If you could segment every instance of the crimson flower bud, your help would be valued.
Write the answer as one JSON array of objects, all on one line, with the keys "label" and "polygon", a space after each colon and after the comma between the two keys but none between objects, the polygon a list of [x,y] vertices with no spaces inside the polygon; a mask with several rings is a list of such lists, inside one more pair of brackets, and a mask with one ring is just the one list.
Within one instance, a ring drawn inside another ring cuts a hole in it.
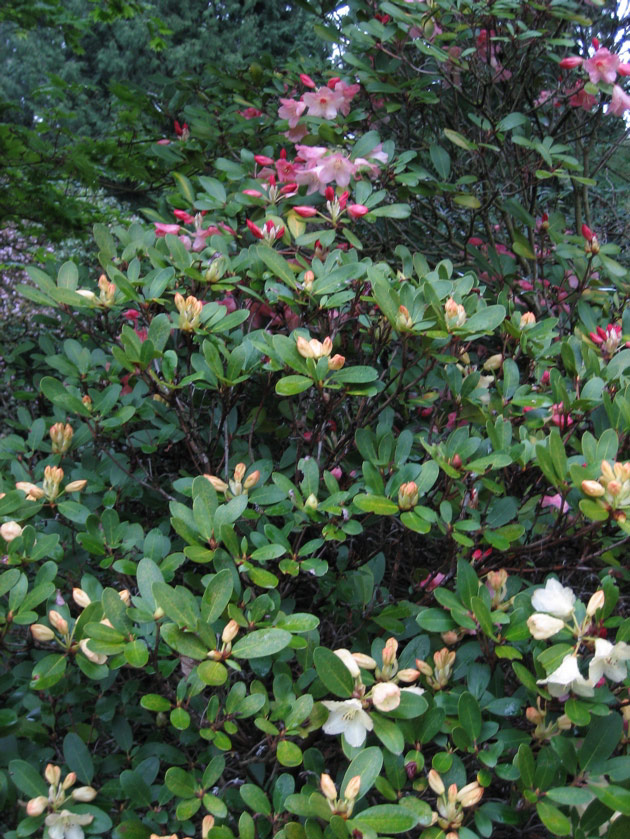
[{"label": "crimson flower bud", "polygon": [[254,159],[257,164],[264,166],[269,165],[273,165],[274,161],[273,159],[265,155],[258,154],[254,156]]},{"label": "crimson flower bud", "polygon": [[302,217],[307,218],[315,216],[317,213],[317,208],[310,206],[294,206],[293,209],[295,213]]},{"label": "crimson flower bud", "polygon": [[259,239],[263,239],[264,235],[259,227],[253,222],[248,219],[246,221],[247,226],[250,231],[255,237]]},{"label": "crimson flower bud", "polygon": [[369,210],[365,205],[359,204],[352,204],[347,207],[347,211],[351,218],[356,219],[361,217],[367,214]]},{"label": "crimson flower bud", "polygon": [[315,82],[314,82],[308,74],[302,73],[299,77],[303,85],[309,88],[316,88]]},{"label": "crimson flower bud", "polygon": [[583,63],[583,59],[577,56],[567,56],[559,62],[559,66],[565,69],[573,69],[579,66]]}]

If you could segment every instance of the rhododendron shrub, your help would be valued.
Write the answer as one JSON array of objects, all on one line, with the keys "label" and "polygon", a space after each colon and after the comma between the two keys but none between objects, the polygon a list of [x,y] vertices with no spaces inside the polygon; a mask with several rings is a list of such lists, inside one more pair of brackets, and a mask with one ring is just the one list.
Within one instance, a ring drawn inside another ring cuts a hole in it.
[{"label": "rhododendron shrub", "polygon": [[[630,620],[627,616],[630,485],[627,279],[622,256],[589,202],[592,177],[607,161],[583,154],[586,134],[623,132],[612,84],[624,85],[614,34],[606,46],[575,5],[489,7],[482,5],[351,2],[347,14],[319,31],[341,45],[334,68],[289,65],[226,97],[224,116],[211,115],[201,99],[182,104],[177,140],[151,143],[151,153],[174,168],[168,186],[142,222],[94,227],[95,262],[81,267],[68,260],[54,271],[32,266],[21,293],[39,313],[40,334],[17,347],[13,384],[22,401],[0,441],[1,633],[4,657],[1,777],[9,839],[95,836],[320,839],[404,834],[425,839],[537,835],[621,837],[630,819],[627,748]],[[580,88],[593,111],[570,102]]]}]

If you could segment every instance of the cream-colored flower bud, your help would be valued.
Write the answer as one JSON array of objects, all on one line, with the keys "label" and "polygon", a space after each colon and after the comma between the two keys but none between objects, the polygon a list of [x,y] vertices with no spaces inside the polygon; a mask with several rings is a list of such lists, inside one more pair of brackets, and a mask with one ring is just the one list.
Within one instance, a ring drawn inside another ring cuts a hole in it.
[{"label": "cream-colored flower bud", "polygon": [[21,536],[23,531],[22,527],[15,521],[9,521],[0,525],[0,536],[8,543]]},{"label": "cream-colored flower bud", "polygon": [[237,635],[240,629],[239,625],[235,620],[231,619],[226,625],[223,630],[222,635],[222,642],[226,644],[232,642]]},{"label": "cream-colored flower bud", "polygon": [[384,712],[394,710],[399,706],[401,693],[399,686],[392,682],[382,682],[374,685],[371,692],[372,702],[377,709]]},{"label": "cream-colored flower bud", "polygon": [[66,775],[62,784],[62,788],[64,791],[69,789],[71,787],[76,783],[77,777],[75,772],[71,772]]},{"label": "cream-colored flower bud", "polygon": [[361,775],[356,775],[349,780],[344,793],[344,799],[354,801],[357,797],[359,795],[361,783]]},{"label": "cream-colored flower bud", "polygon": [[591,596],[587,605],[586,614],[589,617],[593,617],[597,611],[603,607],[605,602],[605,596],[604,591],[600,589]]},{"label": "cream-colored flower bud", "polygon": [[260,470],[254,470],[251,474],[246,477],[243,483],[243,489],[248,490],[255,486],[260,478]]},{"label": "cream-colored flower bud", "polygon": [[483,365],[483,370],[490,371],[496,371],[500,369],[503,363],[503,354],[496,354],[489,357]]},{"label": "cream-colored flower bud", "polygon": [[131,597],[130,593],[128,589],[123,589],[118,592],[120,598],[125,605],[129,606],[131,602]]},{"label": "cream-colored flower bud", "polygon": [[405,668],[407,669],[400,670],[397,674],[397,679],[404,683],[412,683],[418,679],[420,675],[420,671],[416,669],[412,668]]},{"label": "cream-colored flower bud", "polygon": [[234,472],[234,480],[240,483],[243,479],[245,475],[246,469],[247,468],[245,463],[240,463],[235,466]]},{"label": "cream-colored flower bud", "polygon": [[544,722],[546,715],[542,713],[540,709],[532,706],[528,706],[525,713],[526,718],[530,724],[535,725],[539,725]]},{"label": "cream-colored flower bud", "polygon": [[313,348],[311,346],[311,342],[301,336],[296,336],[296,344],[298,352],[303,358],[314,358],[315,356]]},{"label": "cream-colored flower bud", "polygon": [[528,618],[527,623],[528,628],[533,637],[538,640],[542,640],[547,639],[555,635],[563,629],[565,625],[563,620],[544,613],[535,613]]},{"label": "cream-colored flower bud", "polygon": [[50,427],[49,433],[52,444],[52,453],[63,454],[70,448],[73,436],[73,430],[70,425],[59,422]]},{"label": "cream-colored flower bud", "polygon": [[433,674],[433,669],[427,662],[417,659],[416,660],[416,666],[420,673],[426,677],[431,677]]},{"label": "cream-colored flower bud", "polygon": [[91,600],[85,591],[80,588],[74,587],[72,593],[72,597],[74,601],[79,607],[83,609],[87,607],[91,602]]},{"label": "cream-colored flower bud", "polygon": [[44,493],[49,501],[54,501],[59,494],[61,481],[63,480],[64,474],[63,470],[59,467],[51,466],[47,466],[44,471],[43,487]]},{"label": "cream-colored flower bud", "polygon": [[71,493],[78,492],[83,490],[87,484],[87,479],[81,479],[68,483],[65,488],[65,492]]},{"label": "cream-colored flower bud", "polygon": [[59,633],[63,635],[67,635],[69,630],[67,621],[63,618],[61,614],[54,610],[50,610],[48,614],[48,619],[51,624]]},{"label": "cream-colored flower bud", "polygon": [[183,331],[193,331],[198,326],[203,307],[203,303],[191,295],[185,299],[179,292],[175,294],[174,301],[179,313],[179,328]]},{"label": "cream-colored flower bud", "polygon": [[459,633],[455,630],[449,630],[441,633],[441,637],[444,643],[448,645],[452,645],[458,642],[460,639]]},{"label": "cream-colored flower bud", "polygon": [[496,592],[498,592],[502,590],[506,584],[509,575],[505,569],[499,569],[501,570],[488,572],[487,580],[490,587]]},{"label": "cream-colored flower bud", "polygon": [[611,466],[608,461],[602,461],[601,466],[602,478],[607,481],[611,480],[615,478],[615,474]]},{"label": "cream-colored flower bud", "polygon": [[387,666],[396,663],[396,655],[398,647],[398,643],[396,639],[391,637],[387,640],[383,649],[382,656],[383,665]]},{"label": "cream-colored flower bud", "polygon": [[111,622],[107,617],[103,619],[98,622],[102,625],[113,629],[113,626]]},{"label": "cream-colored flower bud", "polygon": [[165,615],[165,610],[161,607],[157,607],[153,614],[153,618],[157,621],[162,619]]},{"label": "cream-colored flower bud", "polygon": [[228,484],[216,476],[212,475],[204,474],[204,476],[212,485],[217,492],[225,493],[228,489]]},{"label": "cream-colored flower bud", "polygon": [[556,721],[557,725],[560,730],[569,730],[573,727],[573,723],[571,719],[566,714],[562,714]]},{"label": "cream-colored flower bud", "polygon": [[350,651],[344,648],[341,648],[333,651],[336,656],[340,659],[349,671],[354,680],[360,678],[360,670],[358,664]]},{"label": "cream-colored flower bud", "polygon": [[53,631],[50,627],[40,624],[34,624],[29,627],[34,640],[41,642],[47,642],[55,639],[55,635]]},{"label": "cream-colored flower bud", "polygon": [[27,497],[27,500],[38,500],[44,497],[45,493],[43,489],[33,483],[20,481],[16,483],[16,489],[20,490],[26,493]]},{"label": "cream-colored flower bud", "polygon": [[61,778],[61,769],[53,764],[47,764],[44,773],[45,780],[52,786],[58,786]]},{"label": "cream-colored flower bud", "polygon": [[473,782],[460,789],[457,794],[457,799],[464,808],[467,808],[473,806],[479,802],[483,796],[485,790],[479,784],[478,782]]},{"label": "cream-colored flower bud", "polygon": [[438,795],[443,795],[445,792],[445,787],[443,782],[440,776],[436,770],[431,769],[428,774],[427,778],[429,785],[434,792]]},{"label": "cream-colored flower bud", "polygon": [[90,396],[86,394],[86,395],[82,396],[82,402],[86,407],[91,408],[92,402],[92,400]]},{"label": "cream-colored flower bud", "polygon": [[89,803],[98,795],[97,790],[90,786],[83,786],[77,788],[72,791],[72,798],[77,801],[83,803]]},{"label": "cream-colored flower bud", "polygon": [[467,318],[465,309],[463,305],[458,303],[451,297],[446,302],[444,308],[447,329],[450,329],[462,327],[465,323]]},{"label": "cream-colored flower bud", "polygon": [[619,495],[622,489],[622,483],[616,480],[612,480],[608,482],[606,489],[609,494],[614,498]]},{"label": "cream-colored flower bud", "polygon": [[330,358],[329,357],[328,364],[329,370],[334,371],[340,370],[344,367],[345,363],[345,356],[338,354],[336,354]]},{"label": "cream-colored flower bud", "polygon": [[98,285],[100,293],[99,297],[101,302],[104,306],[109,307],[113,305],[117,289],[116,285],[108,280],[107,276],[105,274],[101,274],[98,281]]},{"label": "cream-colored flower bud", "polygon": [[105,664],[107,660],[107,655],[100,653],[96,653],[89,649],[88,644],[89,639],[82,639],[79,643],[80,650],[86,658],[93,663],[99,665]]},{"label": "cream-colored flower bud", "polygon": [[352,653],[353,658],[360,668],[368,670],[372,670],[376,668],[377,665],[375,660],[372,657],[362,653]]},{"label": "cream-colored flower bud", "polygon": [[396,317],[395,325],[397,330],[401,331],[408,330],[413,328],[413,321],[408,310],[404,305],[400,305]]},{"label": "cream-colored flower bud", "polygon": [[582,491],[587,495],[591,497],[602,497],[605,493],[605,489],[598,481],[592,480],[583,480],[581,484]]},{"label": "cream-colored flower bud", "polygon": [[210,831],[213,827],[215,821],[213,816],[209,814],[203,817],[202,824],[202,828],[201,833],[202,839],[207,839],[208,835]]},{"label": "cream-colored flower bud", "polygon": [[318,500],[315,494],[311,493],[306,499],[304,503],[305,509],[312,512],[316,512],[318,505]]},{"label": "cream-colored flower bud", "polygon": [[304,273],[303,282],[303,286],[304,290],[310,293],[312,291],[313,285],[315,278],[314,272],[312,270],[308,270]]},{"label": "cream-colored flower bud", "polygon": [[38,817],[48,808],[48,799],[44,796],[38,796],[38,797],[31,799],[27,802],[26,809],[27,815],[31,817]]},{"label": "cream-colored flower bud", "polygon": [[401,510],[406,511],[410,510],[417,505],[419,496],[418,488],[415,482],[411,481],[411,482],[401,484],[398,493],[398,505]]},{"label": "cream-colored flower bud", "polygon": [[325,797],[330,801],[335,801],[337,798],[337,790],[332,778],[327,774],[325,773],[320,776],[320,788]]},{"label": "cream-colored flower bud", "polygon": [[94,292],[90,290],[86,289],[76,289],[76,293],[83,297],[88,301],[92,302],[96,300],[96,296]]},{"label": "cream-colored flower bud", "polygon": [[521,315],[520,322],[520,329],[526,329],[536,324],[536,318],[534,313],[530,312],[526,312]]}]

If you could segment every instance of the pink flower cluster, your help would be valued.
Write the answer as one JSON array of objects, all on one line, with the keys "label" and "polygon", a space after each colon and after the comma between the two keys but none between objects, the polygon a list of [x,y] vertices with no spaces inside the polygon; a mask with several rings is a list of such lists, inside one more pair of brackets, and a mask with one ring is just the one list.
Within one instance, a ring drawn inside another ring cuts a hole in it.
[{"label": "pink flower cluster", "polygon": [[311,90],[303,94],[299,100],[288,98],[280,98],[281,105],[278,114],[281,119],[287,119],[289,126],[289,132],[285,135],[293,142],[299,142],[309,131],[304,124],[299,124],[300,119],[306,110],[309,116],[332,120],[340,113],[348,116],[351,101],[360,89],[360,84],[348,84],[337,77],[330,79],[327,85],[316,89],[316,85],[309,76],[303,73],[300,77],[303,84]]},{"label": "pink flower cluster", "polygon": [[235,231],[223,222],[219,222],[217,226],[213,225],[203,228],[202,222],[205,211],[192,215],[182,210],[174,210],[175,217],[185,224],[195,225],[190,236],[188,230],[181,233],[182,229],[181,225],[176,223],[171,224],[158,222],[153,223],[157,237],[163,237],[167,235],[177,235],[186,248],[195,252],[201,252],[206,246],[206,239],[210,236],[225,232],[231,235],[236,235]]},{"label": "pink flower cluster", "polygon": [[[317,192],[324,194],[327,185],[334,182],[341,187],[347,187],[352,179],[363,173],[375,178],[379,171],[379,163],[387,163],[388,157],[379,143],[366,158],[357,158],[353,160],[341,152],[331,151],[325,147],[296,145],[297,154],[293,161],[287,160],[284,149],[276,162],[269,158],[263,158],[268,164],[258,171],[257,177],[265,179],[277,178],[278,182],[295,184],[307,187],[307,195]],[[275,172],[270,166],[275,166]]]},{"label": "pink flower cluster", "polygon": [[608,324],[605,330],[598,326],[595,332],[590,332],[589,337],[595,344],[599,346],[602,351],[608,355],[612,355],[617,349],[620,343],[622,335],[622,329],[621,325],[615,324]]},{"label": "pink flower cluster", "polygon": [[[620,57],[612,53],[607,48],[599,47],[598,39],[592,39],[595,52],[591,57],[585,60],[578,56],[567,56],[559,64],[565,69],[574,69],[581,66],[587,73],[592,84],[596,84],[600,82],[613,85],[611,101],[608,106],[607,113],[617,116],[622,116],[625,111],[630,109],[630,97],[620,86],[615,83],[618,74],[622,76],[630,76],[630,64],[621,62]],[[595,98],[587,94],[583,95],[588,97],[595,102]],[[586,107],[580,101],[579,106]],[[588,105],[589,110],[592,105]],[[571,100],[570,104],[574,104]]]}]

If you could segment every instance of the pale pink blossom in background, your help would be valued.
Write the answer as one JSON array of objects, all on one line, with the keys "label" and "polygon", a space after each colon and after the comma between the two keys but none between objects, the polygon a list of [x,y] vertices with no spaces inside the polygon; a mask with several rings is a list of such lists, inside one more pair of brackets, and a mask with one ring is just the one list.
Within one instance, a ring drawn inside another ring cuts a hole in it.
[{"label": "pale pink blossom in background", "polygon": [[301,116],[304,112],[306,108],[306,102],[299,100],[281,98],[280,101],[282,103],[278,111],[278,114],[281,119],[287,119],[291,129],[296,127]]},{"label": "pale pink blossom in background", "polygon": [[630,96],[618,85],[614,85],[612,95],[611,101],[607,108],[607,113],[617,116],[622,116],[626,111],[630,109]]},{"label": "pale pink blossom in background", "polygon": [[354,175],[356,171],[356,166],[350,159],[338,153],[322,158],[320,170],[320,179],[327,183],[332,181],[336,181],[337,185],[344,187],[349,185],[351,179]]},{"label": "pale pink blossom in background", "polygon": [[591,82],[595,84],[601,81],[610,84],[614,84],[617,73],[617,69],[620,63],[619,56],[610,53],[608,49],[604,48],[599,48],[592,57],[584,61],[583,66],[589,76]]},{"label": "pale pink blossom in background", "polygon": [[562,513],[568,512],[571,508],[565,500],[563,503],[561,495],[558,493],[551,496],[543,496],[541,504],[542,508],[549,507],[553,507],[557,509]]},{"label": "pale pink blossom in background", "polygon": [[176,224],[154,223],[156,235],[160,237],[170,234],[171,235],[177,235],[180,231],[180,225]]}]

